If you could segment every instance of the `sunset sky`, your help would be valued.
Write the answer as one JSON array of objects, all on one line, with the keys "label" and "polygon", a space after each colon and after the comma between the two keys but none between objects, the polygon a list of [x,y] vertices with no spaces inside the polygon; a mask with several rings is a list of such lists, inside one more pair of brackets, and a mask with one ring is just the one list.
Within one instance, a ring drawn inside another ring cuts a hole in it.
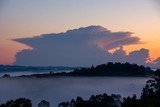
[{"label": "sunset sky", "polygon": [[133,32],[133,36],[137,36],[141,39],[142,43],[140,44],[125,46],[124,48],[128,53],[134,50],[139,50],[137,49],[145,48],[150,50],[150,57],[155,58],[160,57],[160,10],[158,0],[0,0],[0,64],[12,64],[14,61],[16,52],[29,47],[23,44],[18,43],[11,40],[17,38],[31,37],[36,36],[42,34],[57,33],[64,32],[68,30],[93,25],[99,25],[104,27],[114,32],[123,31]]}]

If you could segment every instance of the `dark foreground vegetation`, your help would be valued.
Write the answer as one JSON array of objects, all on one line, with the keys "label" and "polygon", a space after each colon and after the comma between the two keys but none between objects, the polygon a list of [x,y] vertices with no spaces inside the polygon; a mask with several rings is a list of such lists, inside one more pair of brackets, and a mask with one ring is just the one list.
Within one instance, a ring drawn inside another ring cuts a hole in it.
[{"label": "dark foreground vegetation", "polygon": [[102,64],[95,67],[93,66],[90,68],[86,68],[76,69],[72,72],[68,73],[71,75],[76,76],[80,75],[81,76],[147,76],[153,73],[151,69],[148,67],[140,66],[136,64],[122,63],[118,62],[120,63],[114,63],[110,62],[106,64]]},{"label": "dark foreground vegetation", "polygon": [[[140,98],[137,98],[136,95],[133,95],[133,97],[121,98],[120,95],[109,95],[105,94],[101,95],[95,95],[97,96],[92,95],[88,100],[85,100],[81,97],[77,97],[76,100],[72,99],[72,100],[67,102],[63,102],[58,105],[58,107],[159,107],[160,105],[160,70],[156,70],[154,73],[154,74],[151,79],[147,81],[145,86],[142,91]],[[30,100],[29,99],[22,98],[15,100],[16,101],[11,100],[5,103],[0,105],[0,107],[31,107],[32,105]],[[50,107],[49,102],[42,100],[38,105],[38,107]]]},{"label": "dark foreground vegetation", "polygon": [[83,68],[75,69],[71,72],[66,72],[56,73],[52,72],[43,74],[41,74],[25,75],[19,77],[45,77],[62,76],[136,76],[134,77],[142,76],[140,77],[151,76],[153,74],[153,70],[152,72],[151,68],[142,66],[142,65],[140,66],[136,64],[122,63],[113,63],[109,62],[111,63],[103,64],[99,65],[94,67],[95,66],[93,66],[89,68]]},{"label": "dark foreground vegetation", "polygon": [[0,107],[32,107],[32,105],[31,100],[23,98],[21,98],[14,101],[14,100],[7,101],[5,104],[1,104]]},{"label": "dark foreground vegetation", "polygon": [[142,91],[141,97],[139,99],[135,99],[137,98],[133,96],[132,98],[128,97],[123,99],[125,100],[122,103],[122,107],[160,107],[160,70],[156,70],[154,73],[153,77],[149,80],[147,82],[145,86]]},{"label": "dark foreground vegetation", "polygon": [[77,97],[75,101],[73,98],[70,102],[63,102],[58,105],[58,107],[121,107],[121,104],[120,97],[121,99],[120,95],[113,95],[115,94],[109,95],[105,94],[101,95],[101,94],[99,95],[95,95],[97,96],[92,95],[88,100],[84,100],[83,98],[79,97]]}]

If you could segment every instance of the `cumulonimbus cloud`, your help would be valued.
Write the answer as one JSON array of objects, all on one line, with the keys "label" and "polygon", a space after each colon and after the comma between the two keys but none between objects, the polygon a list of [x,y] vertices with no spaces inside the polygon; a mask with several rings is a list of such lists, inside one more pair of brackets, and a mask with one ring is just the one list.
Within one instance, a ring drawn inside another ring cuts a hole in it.
[{"label": "cumulonimbus cloud", "polygon": [[[115,62],[131,62],[143,64],[145,63],[147,57],[149,57],[148,52],[149,54],[148,50],[144,49],[137,51],[132,52],[128,55],[125,53],[123,49],[116,50],[113,54],[108,52],[108,50],[113,49],[127,45],[139,44],[142,43],[138,37],[133,37],[131,32],[113,32],[103,27],[99,26],[90,26],[88,27],[84,27],[77,29],[69,30],[65,32],[61,33],[54,34],[45,34],[38,36],[30,38],[24,38],[14,39],[14,41],[25,44],[31,47],[33,49],[25,49],[19,52],[17,52],[16,56],[16,60],[14,64],[19,65],[32,65],[47,66],[51,65],[52,66],[86,66],[95,65],[112,61]],[[137,60],[134,58],[138,56]]]}]

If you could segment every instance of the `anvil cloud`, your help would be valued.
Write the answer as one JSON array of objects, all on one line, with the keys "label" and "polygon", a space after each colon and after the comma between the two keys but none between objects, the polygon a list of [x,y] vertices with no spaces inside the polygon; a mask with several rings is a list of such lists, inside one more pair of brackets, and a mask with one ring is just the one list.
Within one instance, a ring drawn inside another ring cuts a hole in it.
[{"label": "anvil cloud", "polygon": [[117,50],[113,53],[109,53],[109,50],[128,45],[138,44],[142,43],[139,37],[134,36],[133,37],[131,32],[122,32],[124,31],[117,32],[113,32],[101,26],[87,26],[89,27],[84,27],[77,29],[69,30],[65,32],[54,34],[44,34],[30,38],[24,38],[14,39],[14,41],[25,44],[32,48],[33,49],[26,49],[22,50],[16,54],[16,60],[14,64],[18,65],[49,66],[86,66],[95,65],[112,61],[113,62],[128,62],[142,64],[146,64],[147,57],[148,59],[149,57],[149,50],[145,49],[138,50],[132,52],[127,55],[123,49],[121,48]]}]

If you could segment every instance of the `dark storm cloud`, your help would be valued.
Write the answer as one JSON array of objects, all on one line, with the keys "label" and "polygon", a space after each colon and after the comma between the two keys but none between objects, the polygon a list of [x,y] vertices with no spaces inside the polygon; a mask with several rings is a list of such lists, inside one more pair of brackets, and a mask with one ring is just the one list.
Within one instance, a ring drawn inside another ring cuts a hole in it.
[{"label": "dark storm cloud", "polygon": [[[94,65],[102,63],[106,63],[108,61],[117,61],[115,58],[119,59],[119,61],[121,60],[124,62],[128,61],[127,59],[132,62],[136,62],[140,60],[141,63],[144,63],[144,59],[140,59],[145,57],[147,56],[143,56],[143,51],[146,51],[142,49],[142,50],[135,52],[136,53],[133,52],[128,55],[124,53],[122,49],[118,50],[113,54],[109,53],[108,50],[127,45],[138,44],[142,43],[138,37],[133,37],[131,32],[113,32],[103,27],[99,26],[90,26],[88,27],[84,27],[77,29],[69,30],[63,33],[53,34],[45,34],[38,36],[30,38],[26,38],[14,39],[14,41],[22,43],[27,45],[31,47],[33,49],[26,49],[21,51],[16,54],[16,60],[14,64],[23,65],[41,65],[45,66],[49,65],[60,66],[87,66]],[[134,55],[139,55],[139,60],[136,61],[134,58],[131,58],[128,56],[132,56],[134,57]]]}]

